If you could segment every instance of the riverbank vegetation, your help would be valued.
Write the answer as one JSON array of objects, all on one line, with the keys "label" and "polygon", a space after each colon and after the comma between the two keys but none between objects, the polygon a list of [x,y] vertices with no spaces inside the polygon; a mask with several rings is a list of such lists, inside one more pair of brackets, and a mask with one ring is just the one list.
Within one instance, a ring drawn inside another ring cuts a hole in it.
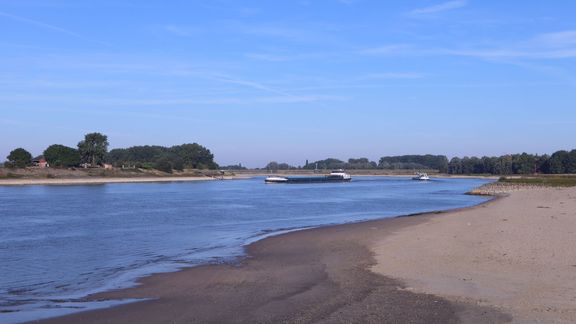
[{"label": "riverbank vegetation", "polygon": [[569,187],[576,186],[576,176],[572,175],[539,175],[541,176],[523,177],[501,177],[498,182],[504,184],[525,185],[534,186],[557,187]]},{"label": "riverbank vegetation", "polygon": [[[576,150],[568,151],[561,150],[549,155],[537,155],[525,153],[504,155],[495,157],[454,157],[450,160],[444,155],[417,155],[383,156],[376,162],[364,157],[358,158],[351,158],[346,161],[335,158],[329,158],[311,162],[307,160],[303,166],[296,166],[286,163],[272,161],[262,168],[256,170],[276,171],[313,170],[328,170],[337,169],[375,171],[422,171],[432,173],[444,173],[454,175],[495,175],[499,176],[545,174],[576,174]],[[186,169],[203,169],[214,170],[219,168],[210,150],[197,143],[190,143],[168,147],[146,145],[108,150],[109,145],[107,136],[99,133],[90,133],[74,148],[58,144],[51,145],[44,151],[42,156],[32,159],[32,155],[23,148],[17,148],[10,153],[4,166],[10,168],[21,168],[44,163],[53,167],[82,167],[86,168],[107,166],[128,169],[154,169],[169,173]],[[240,164],[222,167],[223,170],[247,170]]]},{"label": "riverbank vegetation", "polygon": [[273,171],[280,170],[291,170],[295,169],[314,170],[344,169],[351,170],[432,170],[436,172],[457,175],[483,174],[488,175],[518,175],[541,174],[576,174],[576,150],[570,151],[558,151],[550,155],[535,155],[526,153],[505,155],[496,157],[455,157],[450,160],[444,155],[415,155],[387,156],[380,158],[378,163],[365,158],[350,158],[347,162],[333,158],[315,161],[310,163],[307,161],[303,167],[294,167],[285,163],[271,162],[264,169]]},{"label": "riverbank vegetation", "polygon": [[448,168],[448,173],[453,174],[487,174],[502,175],[525,174],[567,174],[576,173],[576,150],[569,151],[557,151],[550,156],[546,155],[534,155],[525,153],[495,157],[484,157],[480,158],[476,157],[453,158],[449,163]]},{"label": "riverbank vegetation", "polygon": [[124,149],[117,149],[111,150],[107,156],[107,161],[118,167],[123,167],[153,168],[170,173],[171,169],[180,171],[186,168],[195,169],[217,169],[218,165],[214,161],[214,156],[208,149],[196,143],[191,144],[183,144],[170,147],[156,146],[135,146]]},{"label": "riverbank vegetation", "polygon": [[58,144],[50,145],[41,156],[33,159],[31,154],[23,148],[17,148],[10,153],[4,166],[10,168],[23,168],[34,165],[45,167],[47,166],[65,168],[84,167],[82,168],[115,167],[126,169],[155,169],[167,173],[171,173],[175,170],[180,171],[187,169],[217,169],[218,165],[214,161],[214,157],[210,150],[196,143],[178,145],[170,147],[156,146],[135,146],[128,148],[122,148],[114,149],[108,152],[109,141],[106,135],[99,133],[89,133],[77,144],[77,149]]}]

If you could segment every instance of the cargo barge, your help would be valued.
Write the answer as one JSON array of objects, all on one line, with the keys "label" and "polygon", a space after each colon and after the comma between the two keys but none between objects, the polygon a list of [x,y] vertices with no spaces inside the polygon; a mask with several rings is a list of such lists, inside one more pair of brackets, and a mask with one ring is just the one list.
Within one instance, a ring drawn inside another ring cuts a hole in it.
[{"label": "cargo barge", "polygon": [[314,183],[337,182],[346,182],[351,181],[351,176],[347,173],[342,170],[336,170],[325,176],[301,177],[293,177],[273,176],[265,178],[265,183]]}]

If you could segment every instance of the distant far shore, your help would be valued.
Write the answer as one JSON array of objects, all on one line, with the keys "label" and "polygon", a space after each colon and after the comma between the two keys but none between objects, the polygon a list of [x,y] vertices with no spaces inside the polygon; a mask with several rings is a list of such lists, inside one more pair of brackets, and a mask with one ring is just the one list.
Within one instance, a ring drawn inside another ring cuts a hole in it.
[{"label": "distant far shore", "polygon": [[219,177],[221,178],[202,176],[191,177],[193,176],[183,177],[174,176],[172,177],[141,177],[109,178],[105,177],[93,178],[79,178],[57,179],[4,179],[0,180],[0,186],[10,186],[33,185],[84,185],[97,184],[120,183],[141,183],[164,182],[178,182],[201,181],[224,180],[230,180],[242,177],[229,176]]},{"label": "distant far shore", "polygon": [[[263,170],[186,170],[182,172],[166,173],[155,170],[145,170],[141,169],[131,170],[116,169],[112,170],[96,169],[66,169],[46,168],[6,169],[0,169],[0,186],[41,185],[72,185],[118,183],[135,183],[168,182],[244,179],[259,176],[279,175],[288,176],[298,176],[323,175],[329,171],[321,170],[316,172],[312,170],[279,170],[275,172]],[[346,170],[354,176],[381,176],[386,177],[411,176],[415,173],[411,170]],[[455,175],[441,174],[430,170],[431,177],[456,178],[475,178],[498,179],[498,176],[478,175]]]},{"label": "distant far shore", "polygon": [[[274,175],[281,176],[320,176],[328,174],[331,170],[307,170],[303,169],[281,170],[250,169],[234,170],[222,170],[188,169],[168,173],[153,169],[128,169],[114,168],[110,169],[98,168],[46,168],[31,167],[18,169],[6,168],[0,168],[0,186],[35,185],[50,185],[122,183],[155,182],[171,182],[186,181],[243,179],[254,177],[262,177]],[[345,170],[354,177],[361,176],[396,177],[411,177],[417,172],[427,172],[431,178],[477,178],[495,180],[512,184],[561,187],[576,185],[576,174],[545,174],[523,175],[508,175],[504,176],[487,174],[452,174],[440,173],[436,170],[412,170],[402,169],[398,170],[378,169],[356,170]]]},{"label": "distant far shore", "polygon": [[[55,168],[31,168],[21,169],[0,168],[0,186],[35,185],[59,185],[121,183],[166,182],[210,180],[221,180],[240,179],[261,176],[277,175],[286,176],[298,176],[325,175],[330,170],[275,170],[250,169],[240,170],[200,170],[192,169],[171,173],[167,173],[156,170],[146,169],[117,169],[108,170],[101,168],[85,169],[77,168],[73,169]],[[345,170],[353,176],[413,176],[416,170]],[[430,177],[453,178],[475,178],[498,179],[498,176],[490,175],[455,175],[439,173],[434,170],[417,170],[429,173]]]},{"label": "distant far shore", "polygon": [[155,170],[135,169],[128,170],[116,169],[111,170],[97,169],[73,169],[39,168],[13,169],[4,168],[0,170],[0,186],[39,185],[69,185],[92,184],[119,183],[171,182],[193,181],[226,180],[240,178],[246,178],[247,176],[238,176],[231,172],[221,172],[218,170],[187,170],[180,172],[166,173]]}]

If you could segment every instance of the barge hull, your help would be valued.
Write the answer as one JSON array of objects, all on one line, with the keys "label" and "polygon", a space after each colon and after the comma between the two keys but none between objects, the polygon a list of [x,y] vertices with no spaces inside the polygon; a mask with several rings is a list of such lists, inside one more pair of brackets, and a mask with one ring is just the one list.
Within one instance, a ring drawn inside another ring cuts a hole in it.
[{"label": "barge hull", "polygon": [[285,178],[285,180],[278,181],[272,180],[267,180],[264,182],[271,183],[318,183],[339,182],[348,182],[352,180],[350,179],[346,179],[327,177],[299,177],[297,178]]}]

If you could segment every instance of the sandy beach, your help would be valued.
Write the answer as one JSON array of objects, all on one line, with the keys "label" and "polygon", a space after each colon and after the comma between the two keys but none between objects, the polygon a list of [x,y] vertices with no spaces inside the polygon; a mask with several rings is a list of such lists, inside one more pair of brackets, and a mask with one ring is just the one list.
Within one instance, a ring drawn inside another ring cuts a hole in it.
[{"label": "sandy beach", "polygon": [[376,273],[396,278],[407,284],[407,289],[416,292],[425,292],[445,297],[451,300],[471,301],[481,305],[494,306],[512,315],[516,323],[576,323],[576,189],[535,188],[528,190],[514,192],[509,196],[478,208],[439,215],[426,222],[396,232],[379,241],[374,247],[377,263],[373,268]]},{"label": "sandy beach", "polygon": [[576,244],[576,188],[566,189],[536,189],[512,192],[510,196],[468,209],[320,228],[289,233],[256,242],[247,247],[248,256],[238,264],[209,265],[143,278],[137,287],[89,296],[93,300],[128,298],[152,298],[144,301],[103,310],[91,311],[43,321],[42,323],[329,323],[565,323],[576,322]]}]

